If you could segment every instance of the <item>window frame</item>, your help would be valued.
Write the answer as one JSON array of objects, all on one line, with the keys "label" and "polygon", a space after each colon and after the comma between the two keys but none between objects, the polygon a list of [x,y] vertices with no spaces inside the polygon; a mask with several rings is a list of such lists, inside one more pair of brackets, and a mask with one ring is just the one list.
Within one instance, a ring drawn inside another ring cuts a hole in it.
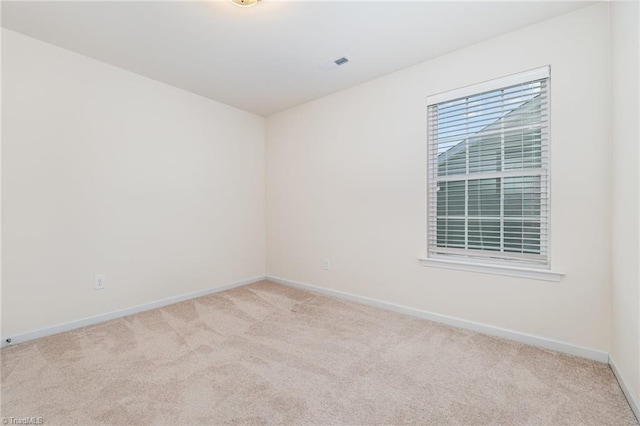
[{"label": "window frame", "polygon": [[[540,176],[540,186],[545,188],[545,192],[541,196],[547,203],[545,219],[546,221],[546,238],[541,235],[540,248],[544,247],[544,259],[537,255],[537,262],[527,261],[527,253],[511,253],[502,251],[476,250],[464,248],[444,253],[433,252],[434,240],[438,238],[437,234],[437,188],[439,184],[438,168],[433,166],[434,149],[438,149],[437,142],[429,138],[430,123],[427,123],[427,149],[428,153],[427,170],[427,237],[426,258],[421,258],[420,262],[425,266],[433,266],[507,275],[524,276],[530,278],[558,281],[563,274],[551,271],[550,234],[550,157],[542,163],[542,172],[534,172],[526,168],[513,173],[514,177],[530,175]],[[546,96],[545,105],[547,116],[544,124],[546,128],[546,137],[541,141],[546,145],[547,155],[550,148],[550,65],[445,92],[427,97],[427,108],[450,101],[477,95],[539,80],[546,80]],[[475,176],[466,169],[463,181],[482,179],[483,171]],[[507,218],[501,208],[499,219],[502,225]],[[501,180],[500,194],[504,196],[504,180]],[[494,173],[504,179],[506,170]],[[465,226],[465,241],[469,239],[469,230]],[[465,209],[468,209],[469,201],[465,199]],[[504,159],[504,145],[500,153]],[[504,137],[504,130],[498,134]],[[432,221],[436,221],[435,228]],[[505,232],[501,228],[501,235]]]}]

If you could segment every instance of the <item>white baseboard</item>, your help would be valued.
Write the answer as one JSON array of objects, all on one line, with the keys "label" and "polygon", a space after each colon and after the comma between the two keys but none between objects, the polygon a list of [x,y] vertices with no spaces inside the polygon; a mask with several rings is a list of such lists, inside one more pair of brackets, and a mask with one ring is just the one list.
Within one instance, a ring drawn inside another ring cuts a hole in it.
[{"label": "white baseboard", "polygon": [[609,364],[631,408],[635,415],[637,420],[640,421],[640,404],[637,398],[632,393],[630,388],[624,379],[616,365],[614,358],[609,354]]},{"label": "white baseboard", "polygon": [[281,284],[366,305],[384,309],[457,327],[567,354],[585,358],[609,364],[636,417],[640,420],[640,405],[617,368],[615,361],[607,352],[575,345],[555,340],[449,316],[430,312],[326,288],[273,276],[260,276],[216,287],[167,298],[148,303],[35,330],[17,335],[0,337],[0,347],[9,346],[5,339],[10,338],[12,345],[64,332],[165,306],[261,281],[266,279]]},{"label": "white baseboard", "polygon": [[[0,347],[12,345],[68,331],[122,317],[177,303],[183,301],[219,292],[261,281],[265,279],[264,275],[232,283],[167,298],[139,305],[81,319],[68,322],[15,335],[0,337]],[[5,340],[12,339],[10,344]]]},{"label": "white baseboard", "polygon": [[216,287],[171,297],[156,301],[123,309],[31,331],[15,335],[0,337],[0,347],[8,346],[6,339],[10,337],[12,345],[43,337],[60,333],[153,309],[242,286],[268,279],[273,282],[351,301],[425,319],[498,337],[593,360],[605,363],[610,362],[609,354],[603,351],[582,347],[559,341],[529,334],[430,312],[330,289],[273,276],[260,276]]},{"label": "white baseboard", "polygon": [[265,279],[281,284],[325,295],[336,297],[354,302],[413,316],[456,327],[470,330],[534,346],[605,363],[609,361],[609,352],[579,346],[543,337],[466,320],[386,302],[335,290],[329,289],[278,277],[268,276]]}]

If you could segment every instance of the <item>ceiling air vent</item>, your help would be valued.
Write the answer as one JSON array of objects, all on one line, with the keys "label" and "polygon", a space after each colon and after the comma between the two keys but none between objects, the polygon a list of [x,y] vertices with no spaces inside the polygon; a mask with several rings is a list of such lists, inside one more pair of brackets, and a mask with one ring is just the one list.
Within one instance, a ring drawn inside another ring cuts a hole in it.
[{"label": "ceiling air vent", "polygon": [[349,62],[349,59],[345,56],[344,56],[340,58],[322,65],[320,67],[325,70],[329,70],[334,69]]},{"label": "ceiling air vent", "polygon": [[342,57],[334,61],[335,64],[339,66],[344,64],[350,61],[345,57]]}]

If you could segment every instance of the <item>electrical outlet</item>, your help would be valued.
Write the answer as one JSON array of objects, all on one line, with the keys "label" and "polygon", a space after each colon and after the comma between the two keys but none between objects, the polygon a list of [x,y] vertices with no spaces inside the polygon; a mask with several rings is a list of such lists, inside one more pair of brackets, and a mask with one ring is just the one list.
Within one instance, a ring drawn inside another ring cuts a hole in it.
[{"label": "electrical outlet", "polygon": [[106,275],[104,274],[97,274],[95,275],[94,276],[94,286],[95,290],[98,290],[105,289],[106,285]]},{"label": "electrical outlet", "polygon": [[322,259],[323,265],[323,269],[326,270],[330,270],[331,268],[331,263],[330,259],[326,258],[324,258]]}]

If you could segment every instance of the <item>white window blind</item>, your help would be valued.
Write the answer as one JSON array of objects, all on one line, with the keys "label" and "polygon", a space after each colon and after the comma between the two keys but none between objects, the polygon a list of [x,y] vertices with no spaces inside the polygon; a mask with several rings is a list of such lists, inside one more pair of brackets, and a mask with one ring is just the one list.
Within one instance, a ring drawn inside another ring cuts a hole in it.
[{"label": "white window blind", "polygon": [[510,262],[529,266],[548,267],[549,211],[548,143],[549,138],[549,69],[546,67],[517,75],[430,97],[428,108],[428,257],[464,258],[496,263]]}]

